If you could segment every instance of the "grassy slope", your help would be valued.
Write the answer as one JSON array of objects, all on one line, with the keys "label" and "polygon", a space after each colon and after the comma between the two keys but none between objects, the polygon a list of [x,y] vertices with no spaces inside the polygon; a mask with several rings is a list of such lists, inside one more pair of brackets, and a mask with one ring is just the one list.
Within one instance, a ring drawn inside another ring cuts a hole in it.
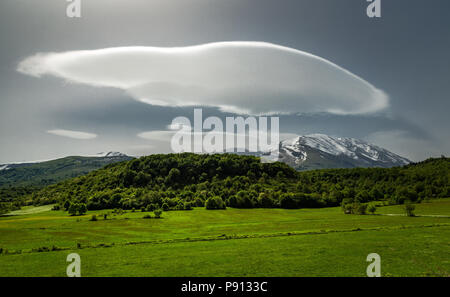
[{"label": "grassy slope", "polygon": [[[166,212],[163,219],[144,220],[141,212],[112,216],[111,220],[88,221],[92,213],[102,214],[107,211],[92,212],[82,217],[70,217],[64,212],[52,211],[0,218],[0,247],[11,250],[21,249],[24,254],[12,255],[0,255],[0,276],[46,275],[64,276],[66,264],[65,258],[72,248],[82,256],[82,273],[86,276],[145,276],[266,276],[333,275],[364,276],[366,265],[365,258],[371,251],[381,254],[383,275],[401,275],[450,275],[450,218],[370,216],[343,215],[339,208],[293,210],[273,209],[228,209],[224,211],[209,211],[202,209]],[[418,205],[415,213],[450,215],[450,199],[444,199],[431,203]],[[29,252],[33,248],[53,245],[68,249],[63,251],[41,252]],[[401,206],[379,208],[380,213],[401,213]],[[223,240],[225,235],[241,239]],[[115,245],[106,249],[97,246],[113,244]],[[88,248],[75,249],[77,243]]]}]

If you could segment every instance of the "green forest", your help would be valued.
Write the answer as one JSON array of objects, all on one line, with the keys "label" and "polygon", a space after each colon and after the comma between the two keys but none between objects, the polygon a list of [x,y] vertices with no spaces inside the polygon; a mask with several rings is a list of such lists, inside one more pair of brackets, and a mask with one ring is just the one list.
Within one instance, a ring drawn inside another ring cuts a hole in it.
[{"label": "green forest", "polygon": [[54,160],[36,163],[12,164],[7,170],[0,170],[0,213],[10,210],[14,210],[19,209],[23,202],[21,198],[39,190],[44,187],[50,185],[78,176],[84,175],[94,170],[102,168],[106,165],[121,161],[131,160],[133,157],[124,156],[102,157],[87,157],[71,156]]},{"label": "green forest", "polygon": [[352,203],[366,203],[372,201],[380,201],[392,205],[450,196],[449,174],[450,160],[444,157],[432,159],[402,167],[386,168],[329,169],[298,172],[282,162],[262,163],[258,157],[229,154],[202,155],[189,153],[153,155],[108,165],[101,169],[44,188],[18,198],[15,203],[23,205],[35,205],[56,204],[54,208],[68,210],[75,205],[84,210],[117,209],[129,209],[151,211],[155,209],[172,210],[189,210],[195,207],[204,207],[208,209],[239,208],[317,208],[337,206]]}]

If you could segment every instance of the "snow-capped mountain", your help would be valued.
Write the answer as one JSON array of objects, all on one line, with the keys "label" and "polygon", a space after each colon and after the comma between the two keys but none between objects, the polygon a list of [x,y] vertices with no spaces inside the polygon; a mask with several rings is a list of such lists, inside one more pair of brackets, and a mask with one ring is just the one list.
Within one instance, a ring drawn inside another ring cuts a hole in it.
[{"label": "snow-capped mountain", "polygon": [[326,168],[342,168],[365,167],[388,167],[401,166],[410,163],[409,160],[380,147],[374,145],[362,140],[352,138],[334,137],[322,134],[309,134],[311,135],[300,136],[280,142],[279,151],[279,161],[286,163],[299,170],[317,169]]}]

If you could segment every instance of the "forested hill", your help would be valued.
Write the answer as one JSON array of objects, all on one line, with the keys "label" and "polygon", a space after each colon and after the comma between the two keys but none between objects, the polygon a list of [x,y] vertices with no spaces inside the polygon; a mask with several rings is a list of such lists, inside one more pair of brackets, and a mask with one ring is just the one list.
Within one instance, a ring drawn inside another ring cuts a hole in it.
[{"label": "forested hill", "polygon": [[28,195],[48,185],[55,184],[58,182],[86,174],[92,171],[112,163],[130,160],[134,158],[118,153],[109,153],[103,156],[90,157],[72,156],[44,162],[16,164],[6,164],[0,165],[0,213],[5,207],[9,209],[16,209],[20,207],[20,201],[21,197]]},{"label": "forested hill", "polygon": [[92,157],[72,156],[49,161],[24,164],[17,164],[3,165],[4,169],[0,170],[0,188],[3,188],[11,186],[17,187],[30,186],[34,186],[38,187],[52,184],[71,178],[86,174],[93,170],[98,169],[108,164],[129,160],[133,158],[122,154],[112,155],[108,154],[107,156],[97,157]]},{"label": "forested hill", "polygon": [[153,155],[110,165],[83,176],[74,178],[45,188],[27,197],[28,201],[37,204],[57,203],[67,209],[72,203],[85,204],[88,209],[118,208],[129,209],[151,208],[178,209],[189,209],[193,206],[203,206],[208,199],[214,199],[221,208],[226,206],[247,208],[256,207],[277,207],[292,208],[337,206],[345,199],[362,203],[375,200],[386,200],[393,204],[402,203],[407,200],[418,201],[434,197],[450,197],[449,177],[450,162],[448,158],[432,159],[416,164],[392,168],[364,168],[319,170],[304,172],[297,172],[284,163],[261,163],[258,157],[227,154],[204,155],[185,153],[181,154]]},{"label": "forested hill", "polygon": [[298,185],[301,192],[305,192],[328,193],[328,197],[335,198],[339,200],[347,198],[353,199],[362,202],[366,202],[374,200],[386,200],[393,204],[403,203],[408,200],[415,202],[425,199],[450,197],[450,158],[440,157],[442,158],[431,158],[418,163],[411,163],[402,167],[384,168],[363,168],[341,169],[330,169],[316,170],[299,173]]}]

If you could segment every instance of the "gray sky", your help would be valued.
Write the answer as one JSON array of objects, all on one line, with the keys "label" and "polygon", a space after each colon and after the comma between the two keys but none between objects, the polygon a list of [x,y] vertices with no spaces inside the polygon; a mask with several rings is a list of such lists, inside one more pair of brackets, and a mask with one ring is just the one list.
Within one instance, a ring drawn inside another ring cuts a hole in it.
[{"label": "gray sky", "polygon": [[[156,106],[138,101],[128,90],[112,87],[95,87],[88,84],[70,83],[63,78],[47,75],[38,78],[16,71],[20,62],[38,53],[91,50],[115,47],[143,46],[148,47],[182,47],[222,41],[259,41],[296,49],[325,59],[345,69],[387,94],[390,104],[386,107],[369,113],[339,114],[317,110],[311,104],[291,115],[280,115],[280,132],[297,134],[324,133],[337,136],[363,138],[413,160],[420,160],[431,156],[450,155],[449,121],[450,61],[448,57],[450,50],[450,2],[443,0],[426,1],[410,0],[382,0],[382,19],[369,19],[365,12],[367,4],[365,0],[294,0],[290,1],[234,0],[149,1],[145,0],[82,0],[82,19],[68,19],[65,14],[66,0],[1,0],[0,5],[0,163],[50,159],[61,156],[94,154],[103,151],[119,151],[134,155],[140,155],[168,151],[167,143],[138,138],[137,134],[145,131],[162,130],[177,116],[193,117],[193,107]],[[74,130],[97,134],[95,139],[70,138],[48,133],[49,130]],[[204,117],[212,115],[222,117],[234,114],[221,111],[216,105],[204,108]],[[292,106],[280,99],[280,106],[266,100],[263,106],[277,112]],[[286,73],[298,76],[295,58]],[[350,84],[342,92],[352,94],[356,87]],[[270,62],[273,54],[262,52],[261,57]],[[168,74],[178,73],[175,67]],[[262,106],[255,98],[255,107]],[[280,59],[284,59],[286,53],[280,53]]]}]

